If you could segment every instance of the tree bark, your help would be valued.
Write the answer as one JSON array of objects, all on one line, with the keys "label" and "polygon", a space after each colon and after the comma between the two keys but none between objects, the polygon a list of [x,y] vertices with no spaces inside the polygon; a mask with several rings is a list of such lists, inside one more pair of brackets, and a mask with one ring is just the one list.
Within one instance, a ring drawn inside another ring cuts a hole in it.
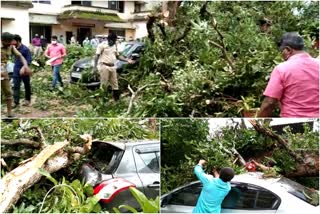
[{"label": "tree bark", "polygon": [[177,11],[182,2],[183,1],[163,1],[162,6],[162,13],[165,14],[167,12],[169,12],[169,16],[164,18],[165,22],[168,23],[168,26],[174,26],[175,24],[176,17]]},{"label": "tree bark", "polygon": [[21,139],[11,140],[1,139],[1,144],[4,145],[11,145],[9,146],[16,145],[23,145],[35,148],[40,148],[42,145],[42,143],[41,143],[27,139]]},{"label": "tree bark", "polygon": [[70,143],[67,141],[54,143],[53,145],[47,145],[36,155],[31,158],[24,161],[16,168],[5,175],[0,181],[0,213],[4,213],[9,212],[11,208],[19,199],[23,193],[25,191],[39,181],[42,176],[38,171],[40,167],[51,173],[53,173],[61,169],[66,167],[81,156],[80,154],[86,154],[91,148],[92,141],[92,137],[88,134],[80,135],[80,137],[85,140],[84,148],[78,147],[67,147]]},{"label": "tree bark", "polygon": [[[62,168],[61,167],[65,166],[68,160],[65,154],[60,154],[54,157],[51,161],[47,161],[51,156],[55,154],[64,147],[70,143],[65,141],[63,142],[59,142],[52,145],[48,146],[42,150],[39,154],[35,156],[28,161],[22,164],[10,172],[5,175],[1,180],[0,187],[0,213],[4,213],[8,212],[12,205],[16,203],[20,197],[23,192],[37,182],[38,182],[41,177],[38,171],[39,168],[45,168],[50,169],[51,173]],[[56,163],[60,163],[59,165]],[[48,163],[45,165],[46,162]]]}]

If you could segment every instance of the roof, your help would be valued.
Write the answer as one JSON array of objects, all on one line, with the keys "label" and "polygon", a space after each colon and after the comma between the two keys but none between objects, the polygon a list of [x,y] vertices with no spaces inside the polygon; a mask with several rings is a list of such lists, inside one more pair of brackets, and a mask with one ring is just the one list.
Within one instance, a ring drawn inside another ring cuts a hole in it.
[{"label": "roof", "polygon": [[116,14],[112,14],[96,12],[91,12],[75,10],[66,11],[58,15],[58,19],[78,19],[93,20],[107,22],[123,22],[121,18],[117,15]]}]

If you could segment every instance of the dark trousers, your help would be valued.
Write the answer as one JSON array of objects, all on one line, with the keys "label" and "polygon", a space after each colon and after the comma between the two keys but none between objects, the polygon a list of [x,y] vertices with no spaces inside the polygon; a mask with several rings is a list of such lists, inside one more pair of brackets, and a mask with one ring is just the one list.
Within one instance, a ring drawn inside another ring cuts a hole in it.
[{"label": "dark trousers", "polygon": [[21,81],[23,81],[25,90],[25,100],[30,101],[31,101],[31,91],[30,76],[21,76],[15,77],[14,75],[13,80],[14,87],[13,85],[14,102],[15,104],[19,104],[20,96],[20,89]]}]

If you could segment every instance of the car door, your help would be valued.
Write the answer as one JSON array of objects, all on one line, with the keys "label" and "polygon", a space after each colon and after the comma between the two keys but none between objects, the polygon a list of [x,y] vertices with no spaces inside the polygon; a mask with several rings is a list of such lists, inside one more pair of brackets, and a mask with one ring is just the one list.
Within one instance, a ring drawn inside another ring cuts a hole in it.
[{"label": "car door", "polygon": [[276,213],[277,209],[281,202],[280,198],[272,192],[262,187],[255,185],[246,183],[236,182],[232,182],[232,187],[230,191],[224,200],[221,206],[222,208],[221,212],[224,213]]},{"label": "car door", "polygon": [[133,153],[136,166],[137,173],[143,185],[144,192],[148,198],[155,198],[159,196],[160,180],[160,144],[143,144],[145,145],[141,145],[135,146],[133,148]]}]

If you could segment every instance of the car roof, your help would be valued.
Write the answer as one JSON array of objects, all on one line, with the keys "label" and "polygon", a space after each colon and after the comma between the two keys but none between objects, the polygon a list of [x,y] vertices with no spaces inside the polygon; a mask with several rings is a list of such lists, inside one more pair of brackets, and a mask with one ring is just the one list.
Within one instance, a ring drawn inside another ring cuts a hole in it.
[{"label": "car roof", "polygon": [[100,140],[95,140],[91,143],[97,143],[95,142],[101,143],[105,143],[113,146],[122,150],[124,150],[127,148],[125,147],[130,147],[139,145],[150,144],[158,144],[160,143],[159,140],[127,140],[111,141],[113,142]]},{"label": "car roof", "polygon": [[282,178],[280,177],[263,178],[264,173],[260,172],[248,172],[243,174],[235,175],[235,176],[232,180],[232,182],[239,182],[248,183],[261,186],[262,187],[268,187],[272,184],[276,183],[277,182]]}]

